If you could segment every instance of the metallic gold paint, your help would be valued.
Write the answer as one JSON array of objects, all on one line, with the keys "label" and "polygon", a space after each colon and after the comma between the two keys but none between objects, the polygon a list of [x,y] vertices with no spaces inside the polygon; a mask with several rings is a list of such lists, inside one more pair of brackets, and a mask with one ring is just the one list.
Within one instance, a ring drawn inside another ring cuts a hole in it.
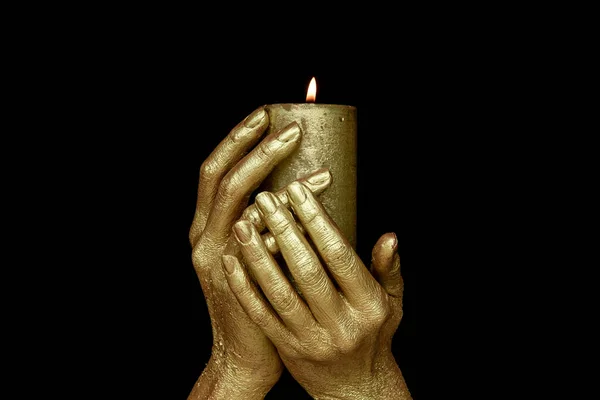
[{"label": "metallic gold paint", "polygon": [[[258,109],[234,128],[202,165],[196,213],[190,231],[192,257],[210,314],[213,334],[213,346],[211,358],[187,399],[262,399],[280,377],[283,357],[287,369],[315,399],[412,399],[391,351],[391,340],[402,316],[402,283],[396,236],[384,234],[373,250],[371,276],[353,250],[356,244],[356,108],[347,106],[312,104],[275,104]],[[305,289],[306,298],[286,281],[271,255],[278,252],[290,263]],[[338,292],[331,284],[318,259],[323,260],[344,293]],[[251,192],[260,185],[259,191],[271,190],[256,197],[258,206],[246,204]],[[232,228],[238,218],[249,220],[238,227],[238,240],[233,239]],[[282,314],[294,333],[284,326],[273,310]],[[305,239],[307,233],[314,240],[315,250]],[[237,259],[243,255],[246,267]],[[308,255],[314,265],[305,264]],[[327,167],[333,177],[321,169]]]}]

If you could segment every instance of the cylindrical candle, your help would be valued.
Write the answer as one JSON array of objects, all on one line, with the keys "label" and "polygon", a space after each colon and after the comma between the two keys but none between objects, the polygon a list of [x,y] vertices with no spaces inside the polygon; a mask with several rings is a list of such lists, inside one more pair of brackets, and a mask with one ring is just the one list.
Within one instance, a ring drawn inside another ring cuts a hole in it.
[{"label": "cylindrical candle", "polygon": [[266,106],[269,119],[269,131],[274,132],[296,121],[302,130],[302,137],[299,146],[294,153],[280,163],[263,183],[260,190],[274,191],[280,189],[295,180],[306,176],[320,168],[328,168],[332,176],[332,185],[318,196],[324,207],[353,247],[356,247],[356,192],[357,188],[356,159],[356,137],[357,131],[356,108],[352,106],[309,103],[299,103],[295,104],[272,104]]}]

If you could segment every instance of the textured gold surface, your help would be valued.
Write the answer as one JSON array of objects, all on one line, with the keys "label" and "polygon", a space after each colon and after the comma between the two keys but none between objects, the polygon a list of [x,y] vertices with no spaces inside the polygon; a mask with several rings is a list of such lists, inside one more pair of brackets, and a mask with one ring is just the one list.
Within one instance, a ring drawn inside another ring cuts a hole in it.
[{"label": "textured gold surface", "polygon": [[[213,343],[211,357],[187,399],[262,400],[280,377],[284,366],[314,399],[358,398],[362,399],[409,400],[410,395],[391,351],[391,340],[402,316],[402,283],[396,236],[384,234],[372,251],[372,274],[353,249],[356,239],[356,109],[348,106],[309,104],[277,104],[268,107],[271,122],[262,106],[240,122],[203,162],[200,173],[196,211],[189,234],[193,261],[211,320]],[[248,205],[251,194],[268,177],[261,189],[272,191],[257,195],[255,205]],[[321,202],[315,197],[322,191]]]},{"label": "textured gold surface", "polygon": [[302,128],[302,138],[298,148],[277,166],[261,186],[259,190],[275,191],[298,179],[303,177],[320,168],[329,168],[333,178],[332,184],[319,198],[326,210],[352,245],[356,248],[356,186],[357,182],[356,165],[356,137],[357,131],[356,108],[351,106],[307,103],[301,104],[272,104],[265,107],[269,116],[269,132],[275,132],[295,120]]}]

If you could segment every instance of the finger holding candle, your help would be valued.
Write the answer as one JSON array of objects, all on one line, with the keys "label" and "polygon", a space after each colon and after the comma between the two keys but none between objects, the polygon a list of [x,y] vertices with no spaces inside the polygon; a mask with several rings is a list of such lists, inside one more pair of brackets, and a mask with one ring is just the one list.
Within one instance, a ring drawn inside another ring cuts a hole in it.
[{"label": "finger holding candle", "polygon": [[[265,234],[261,234],[261,238],[265,247],[270,254],[275,255],[280,254],[280,250],[274,237],[272,233],[267,231]],[[224,251],[224,254],[231,255],[237,255],[241,252],[237,240],[232,239],[228,241],[228,242]],[[296,222],[296,226],[298,230],[302,235],[306,235],[306,232],[303,226],[297,223]]]},{"label": "finger holding candle", "polygon": [[249,221],[241,220],[234,225],[234,231],[246,264],[272,306],[292,333],[299,335],[304,331],[317,329],[316,323],[309,309],[288,280],[265,245],[258,231]]},{"label": "finger holding candle", "polygon": [[[316,171],[306,177],[302,178],[296,181],[301,183],[314,193],[316,195],[320,194],[331,185],[332,181],[331,174],[328,169],[324,168]],[[245,209],[242,215],[242,219],[245,219],[253,223],[257,230],[260,232],[265,229],[265,225],[255,204],[252,204]],[[274,193],[283,205],[289,207],[287,193],[285,187]]]},{"label": "finger holding candle", "polygon": [[310,191],[306,190],[304,186],[294,182],[287,187],[290,203],[296,215],[312,240],[343,293],[353,306],[368,306],[364,299],[371,299],[381,294],[381,288],[367,269],[350,244],[345,238],[319,202],[315,198]]},{"label": "finger holding candle", "polygon": [[[332,180],[331,175],[327,169],[321,169],[314,172],[308,176],[297,180],[304,185],[317,196],[330,186]],[[246,208],[242,214],[242,219],[250,221],[260,233],[266,226],[256,205],[252,204]],[[272,234],[268,232],[262,235],[263,241],[270,253],[274,255],[279,253],[279,248]],[[284,187],[274,194],[278,197],[282,204],[289,208],[287,193]],[[236,254],[236,250],[237,244],[233,242],[229,242],[227,254]],[[305,230],[301,225],[297,224],[299,231],[305,234]]]},{"label": "finger holding candle", "polygon": [[200,176],[198,188],[196,210],[189,234],[191,242],[194,246],[205,225],[209,212],[214,202],[221,180],[229,171],[248,151],[260,138],[268,127],[268,116],[263,106],[259,107],[241,122],[233,128],[230,132],[203,162],[200,171]]},{"label": "finger holding candle", "polygon": [[[316,195],[320,194],[330,186],[332,182],[332,176],[328,169],[322,168],[305,177],[296,180],[304,185]],[[260,233],[264,230],[266,226],[256,205],[253,203],[244,210],[241,218],[250,221]],[[274,255],[279,253],[279,248],[271,233],[268,232],[262,235],[263,241],[270,253]],[[240,252],[236,240],[229,240],[224,254],[236,255]],[[275,194],[285,206],[289,207],[287,193],[285,187],[276,192]],[[299,231],[305,234],[305,230],[302,226],[297,224]]]},{"label": "finger holding candle", "polygon": [[277,165],[273,171],[261,185],[260,191],[274,192],[300,177],[320,168],[327,167],[333,177],[332,185],[318,198],[353,247],[356,243],[356,227],[357,151],[357,110],[353,106],[313,103],[302,103],[269,104],[265,106],[269,116],[269,131],[275,131],[293,121],[298,122],[302,128],[302,140],[294,153]]},{"label": "finger holding candle", "polygon": [[276,196],[269,192],[261,192],[256,197],[256,203],[269,230],[273,235],[289,270],[307,302],[309,307],[317,321],[324,326],[332,326],[337,322],[344,310],[342,299],[320,263],[319,259],[302,233],[299,229],[290,211],[283,206]]},{"label": "finger holding candle", "polygon": [[221,181],[212,208],[208,217],[207,224],[210,230],[205,231],[205,235],[216,238],[226,238],[229,234],[234,222],[238,219],[241,212],[240,205],[247,206],[247,200],[251,194],[269,174],[275,166],[291,153],[297,146],[301,137],[301,131],[299,125],[294,121],[281,130],[270,134],[264,139],[249,153],[230,170]]}]

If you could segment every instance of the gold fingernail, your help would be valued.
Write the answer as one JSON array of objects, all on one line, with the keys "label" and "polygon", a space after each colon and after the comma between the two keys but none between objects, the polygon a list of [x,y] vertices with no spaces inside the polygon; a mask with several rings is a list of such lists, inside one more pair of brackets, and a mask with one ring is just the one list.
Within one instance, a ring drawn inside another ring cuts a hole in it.
[{"label": "gold fingernail", "polygon": [[261,109],[256,110],[251,114],[244,120],[244,126],[248,128],[253,128],[259,124],[264,118],[266,114],[264,108],[259,108]]},{"label": "gold fingernail", "polygon": [[276,198],[269,192],[261,192],[256,197],[256,202],[260,210],[266,215],[270,215],[276,212],[277,208]]},{"label": "gold fingernail", "polygon": [[289,195],[289,196],[294,203],[298,205],[302,204],[306,199],[306,194],[304,190],[304,186],[298,182],[293,182],[287,187],[287,191]]},{"label": "gold fingernail", "polygon": [[229,255],[223,255],[222,257],[222,261],[226,271],[228,274],[232,274],[235,270],[238,261],[237,261],[236,257]]},{"label": "gold fingernail", "polygon": [[396,233],[392,232],[392,234],[391,247],[394,252],[397,250],[398,246],[398,241]]},{"label": "gold fingernail", "polygon": [[243,220],[238,222],[234,226],[234,232],[239,242],[243,244],[247,244],[251,241],[253,232],[252,231],[251,223],[247,221]]},{"label": "gold fingernail", "polygon": [[330,170],[325,169],[325,170],[318,172],[311,176],[307,178],[307,181],[313,185],[317,185],[321,184],[330,179],[331,175],[329,171]]},{"label": "gold fingernail", "polygon": [[281,142],[288,142],[293,140],[297,138],[300,134],[300,128],[296,122],[294,122],[290,124],[279,133],[277,137],[277,140]]}]

